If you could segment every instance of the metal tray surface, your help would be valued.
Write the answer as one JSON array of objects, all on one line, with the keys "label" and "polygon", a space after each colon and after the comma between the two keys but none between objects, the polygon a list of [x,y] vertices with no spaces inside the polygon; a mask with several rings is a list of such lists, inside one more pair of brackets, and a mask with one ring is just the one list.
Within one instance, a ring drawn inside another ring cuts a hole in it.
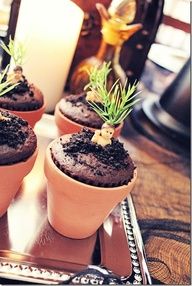
[{"label": "metal tray surface", "polygon": [[151,284],[151,280],[147,267],[141,235],[137,222],[134,206],[130,195],[116,207],[97,232],[89,238],[78,240],[67,238],[56,232],[50,225],[47,219],[46,200],[46,180],[44,175],[43,168],[45,150],[49,142],[58,136],[53,116],[48,115],[44,115],[42,119],[35,127],[35,131],[38,137],[38,144],[39,148],[38,157],[34,167],[30,174],[25,178],[19,191],[13,200],[6,214],[0,218],[0,277],[5,278],[35,283],[48,284],[77,284],[81,285],[86,284],[115,284]]}]

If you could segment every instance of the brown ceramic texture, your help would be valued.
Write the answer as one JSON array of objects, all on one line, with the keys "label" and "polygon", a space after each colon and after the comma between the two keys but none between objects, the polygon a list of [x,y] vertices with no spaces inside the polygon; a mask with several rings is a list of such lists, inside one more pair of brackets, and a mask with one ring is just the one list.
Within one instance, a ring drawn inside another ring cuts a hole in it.
[{"label": "brown ceramic texture", "polygon": [[[65,116],[63,115],[59,109],[59,104],[57,104],[55,108],[55,121],[59,131],[60,135],[77,133],[81,131],[85,126],[84,126],[73,121],[69,119]],[[121,130],[123,126],[123,123],[122,123],[115,129],[114,136],[116,139],[120,134]],[[94,131],[97,129],[95,129],[90,127],[86,127]]]},{"label": "brown ceramic texture", "polygon": [[25,161],[10,165],[4,165],[0,166],[0,213],[0,217],[5,213],[9,205],[19,189],[23,179],[31,170],[32,169],[36,159],[37,155],[37,148],[36,150],[32,156]]},{"label": "brown ceramic texture", "polygon": [[35,124],[40,120],[45,110],[46,104],[44,103],[42,107],[36,110],[28,111],[23,111],[7,110],[10,112],[27,121],[32,128],[34,128]]},{"label": "brown ceramic texture", "polygon": [[136,181],[137,173],[135,169],[134,177],[128,185],[119,186],[121,187],[107,188],[97,187],[82,183],[71,178],[62,172],[52,161],[50,149],[55,140],[47,148],[45,159],[45,174],[48,180],[48,187],[47,191],[48,203],[48,218],[50,223],[56,231],[67,237],[79,239],[85,238],[91,236],[101,225],[105,219],[116,205],[124,199],[131,191]]}]

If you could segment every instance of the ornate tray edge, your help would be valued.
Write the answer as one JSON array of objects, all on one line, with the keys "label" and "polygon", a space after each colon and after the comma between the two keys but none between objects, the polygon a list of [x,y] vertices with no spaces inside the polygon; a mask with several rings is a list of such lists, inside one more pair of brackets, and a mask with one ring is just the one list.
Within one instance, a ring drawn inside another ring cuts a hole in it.
[{"label": "ornate tray edge", "polygon": [[[138,258],[140,264],[140,268],[142,272],[143,283],[141,284],[148,285],[152,285],[152,283],[148,268],[146,261],[146,256],[143,242],[140,229],[137,221],[135,209],[131,195],[129,195],[126,200],[125,199],[122,203],[123,205],[127,201],[128,210],[127,210],[129,213],[133,229],[133,234],[137,248],[137,252]],[[134,263],[134,259],[132,259],[132,263]],[[127,233],[126,227],[125,225],[125,229]],[[131,250],[129,246],[130,251],[131,253]],[[129,244],[130,244],[129,240],[128,243]],[[134,272],[134,268],[133,266],[133,270]],[[125,216],[126,215],[122,216],[125,217]]]}]

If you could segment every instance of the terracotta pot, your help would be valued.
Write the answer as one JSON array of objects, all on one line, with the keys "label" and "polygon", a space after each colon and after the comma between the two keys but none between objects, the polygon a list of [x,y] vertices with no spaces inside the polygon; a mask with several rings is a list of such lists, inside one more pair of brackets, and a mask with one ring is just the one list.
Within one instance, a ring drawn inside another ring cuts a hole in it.
[{"label": "terracotta pot", "polygon": [[34,128],[35,124],[40,120],[45,110],[46,104],[44,103],[42,107],[36,110],[28,111],[23,111],[9,110],[5,109],[8,111],[27,121],[32,128]]},{"label": "terracotta pot", "polygon": [[[81,131],[85,126],[84,126],[73,121],[69,119],[61,113],[60,109],[59,108],[59,103],[58,103],[55,108],[55,121],[59,131],[60,135],[77,133]],[[117,127],[115,128],[114,137],[117,138],[120,134],[121,130],[123,126],[123,123],[122,123]],[[87,127],[88,128],[94,131],[96,130],[95,128]]]},{"label": "terracotta pot", "polygon": [[19,189],[23,179],[31,170],[32,169],[36,159],[38,151],[37,150],[25,161],[17,163],[10,165],[4,165],[0,166],[0,176],[1,180],[0,185],[0,217],[6,212],[12,200],[16,194],[18,190]]},{"label": "terracotta pot", "polygon": [[115,206],[125,198],[132,189],[135,183],[137,175],[137,171],[135,169],[134,177],[131,182],[127,185],[111,188],[97,187],[82,183],[73,179],[62,172],[54,163],[51,157],[50,149],[52,145],[57,139],[51,142],[46,151],[45,162],[45,172],[48,182],[47,196],[48,200],[48,219],[53,228],[62,235],[72,238],[80,239],[88,237],[95,233]]}]

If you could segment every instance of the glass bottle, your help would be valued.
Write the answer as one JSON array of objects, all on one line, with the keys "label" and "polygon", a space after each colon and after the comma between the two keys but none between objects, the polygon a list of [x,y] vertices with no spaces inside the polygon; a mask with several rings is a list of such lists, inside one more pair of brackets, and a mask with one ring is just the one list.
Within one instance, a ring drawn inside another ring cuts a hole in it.
[{"label": "glass bottle", "polygon": [[121,83],[124,84],[126,79],[126,75],[119,62],[121,48],[125,40],[127,40],[138,30],[142,27],[141,24],[137,24],[127,25],[127,23],[133,21],[135,16],[136,8],[135,0],[114,0],[111,4],[108,10],[101,4],[95,4],[98,10],[101,17],[102,25],[101,34],[102,32],[102,38],[99,49],[95,55],[85,59],[77,65],[72,75],[70,82],[70,93],[77,94],[83,92],[85,86],[88,82],[89,78],[88,71],[90,71],[92,67],[99,66],[104,62],[111,62],[111,71],[108,77],[108,86],[111,87],[115,80],[119,78]]}]

